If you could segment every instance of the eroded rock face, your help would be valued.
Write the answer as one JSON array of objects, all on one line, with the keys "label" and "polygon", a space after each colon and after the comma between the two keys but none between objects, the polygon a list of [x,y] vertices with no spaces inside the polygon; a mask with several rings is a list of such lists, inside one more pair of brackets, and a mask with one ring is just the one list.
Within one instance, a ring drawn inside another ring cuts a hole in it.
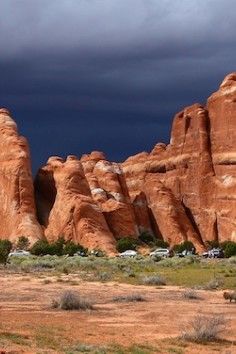
[{"label": "eroded rock face", "polygon": [[[196,104],[186,108],[175,116],[172,128],[170,145],[157,144],[150,154],[142,153],[128,159],[122,164],[130,194],[135,195],[143,191],[148,199],[148,204],[153,213],[156,222],[164,239],[175,242],[187,239],[194,241],[198,248],[207,241],[214,240],[236,240],[236,73],[227,76],[216,93],[209,98],[206,107]],[[166,214],[167,219],[174,219],[175,221],[165,223],[161,222]],[[183,229],[183,219],[185,224],[190,232]],[[181,215],[175,214],[174,210],[179,210]],[[171,210],[169,217],[167,210]]]},{"label": "eroded rock face", "polygon": [[26,139],[18,135],[16,124],[11,117],[9,112],[5,109],[0,109],[0,221],[0,239],[8,238],[12,242],[16,242],[19,236],[27,236],[32,243],[43,236],[42,230],[36,218],[34,198],[32,177],[31,172],[29,151]]},{"label": "eroded rock face", "polygon": [[198,250],[202,250],[209,240],[236,240],[236,73],[232,73],[225,78],[218,91],[212,94],[205,105],[195,104],[184,109],[174,117],[169,145],[158,143],[150,153],[144,152],[128,158],[125,162],[119,164],[108,161],[103,153],[95,151],[88,155],[83,155],[80,160],[73,156],[69,156],[66,161],[58,157],[51,157],[46,165],[40,169],[35,181],[35,193],[37,205],[38,221],[35,215],[32,180],[30,169],[29,154],[26,140],[18,135],[16,125],[5,108],[0,110],[0,142],[1,146],[0,187],[1,214],[0,237],[7,237],[13,240],[22,235],[29,236],[33,242],[44,235],[51,241],[61,236],[79,243],[91,249],[99,248],[110,254],[114,254],[116,240],[125,236],[137,237],[141,232],[146,231],[167,241],[172,245],[187,240],[193,241]]},{"label": "eroded rock face", "polygon": [[91,249],[100,249],[110,254],[115,254],[115,240],[98,205],[92,198],[89,186],[85,177],[81,162],[74,156],[69,156],[65,161],[58,157],[53,157],[48,160],[47,165],[40,169],[35,180],[35,187],[38,210],[38,216],[40,221],[45,227],[45,235],[49,241],[55,241],[59,236],[63,236],[67,240],[71,240]]},{"label": "eroded rock face", "polygon": [[127,236],[136,238],[138,235],[138,229],[135,218],[134,209],[129,196],[123,172],[118,164],[107,161],[103,153],[94,152],[89,155],[85,155],[80,159],[91,191],[92,197],[99,206],[105,217],[108,225],[112,233],[115,237],[117,239]]}]

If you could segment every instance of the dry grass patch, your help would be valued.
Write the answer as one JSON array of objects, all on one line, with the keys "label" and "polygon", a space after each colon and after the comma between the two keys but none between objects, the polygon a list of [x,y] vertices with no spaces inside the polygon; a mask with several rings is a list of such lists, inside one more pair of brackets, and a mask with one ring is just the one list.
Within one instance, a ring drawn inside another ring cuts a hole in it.
[{"label": "dry grass patch", "polygon": [[212,342],[219,340],[219,336],[226,328],[227,321],[224,316],[220,315],[214,315],[210,316],[202,315],[198,315],[188,322],[187,327],[182,334],[182,339],[199,343],[203,343]]},{"label": "dry grass patch", "polygon": [[131,294],[129,295],[125,295],[117,296],[113,297],[113,302],[143,302],[147,300],[141,295],[139,294]]},{"label": "dry grass patch", "polygon": [[55,298],[52,302],[52,307],[68,311],[77,310],[89,310],[93,309],[93,305],[90,300],[81,297],[78,293],[71,291],[68,290],[63,293],[59,299],[60,300],[55,300]]}]

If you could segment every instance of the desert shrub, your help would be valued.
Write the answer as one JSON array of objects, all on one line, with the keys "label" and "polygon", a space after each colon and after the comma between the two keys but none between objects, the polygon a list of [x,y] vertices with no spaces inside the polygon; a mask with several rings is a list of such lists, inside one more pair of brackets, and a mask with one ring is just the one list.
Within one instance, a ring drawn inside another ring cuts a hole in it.
[{"label": "desert shrub", "polygon": [[138,294],[131,294],[129,295],[117,296],[113,297],[113,302],[142,302],[146,301],[144,297],[142,295]]},{"label": "desert shrub", "polygon": [[28,249],[30,245],[30,242],[28,238],[29,237],[21,236],[18,239],[18,240],[16,245],[17,249],[23,250],[27,250]]},{"label": "desert shrub", "polygon": [[145,285],[158,285],[156,286],[162,285],[166,285],[166,280],[162,277],[158,275],[154,275],[150,276],[146,276],[141,279],[141,283]]},{"label": "desert shrub", "polygon": [[228,262],[231,264],[236,264],[236,256],[233,256],[229,258]]},{"label": "desert shrub", "polygon": [[30,251],[32,254],[37,256],[49,254],[48,252],[49,246],[49,244],[47,240],[39,240],[34,243],[35,244],[31,247]]},{"label": "desert shrub", "polygon": [[196,263],[199,263],[200,261],[199,259],[193,256],[194,257],[191,256],[183,258],[175,257],[162,259],[162,260],[158,262],[158,266],[167,267],[171,267],[169,268],[175,267],[179,268],[180,267],[184,267],[184,266]]},{"label": "desert shrub", "polygon": [[5,264],[6,264],[8,257],[9,254],[12,248],[12,243],[8,240],[0,240],[0,263]]},{"label": "desert shrub", "polygon": [[213,249],[214,248],[218,248],[219,246],[219,242],[216,240],[208,240],[210,241],[206,241],[206,245],[209,250]]},{"label": "desert shrub", "polygon": [[218,339],[219,334],[223,332],[225,330],[227,322],[224,316],[220,315],[205,316],[203,315],[197,315],[189,322],[187,327],[182,334],[182,338],[185,340],[194,341],[194,342],[203,343],[214,341]]},{"label": "desert shrub", "polygon": [[169,243],[161,239],[156,239],[155,242],[155,247],[164,248],[169,248]]},{"label": "desert shrub", "polygon": [[182,293],[184,299],[197,300],[201,299],[201,298],[198,294],[194,289],[186,289],[183,293],[183,295]]},{"label": "desert shrub", "polygon": [[215,290],[222,287],[224,285],[224,281],[223,278],[220,278],[216,277],[212,279],[208,282],[208,283],[202,286],[202,289],[207,290]]},{"label": "desert shrub", "polygon": [[127,250],[135,250],[137,245],[137,241],[134,239],[127,237],[123,238],[121,238],[121,239],[117,241],[117,245],[116,247],[118,251],[119,252],[123,252]]},{"label": "desert shrub", "polygon": [[63,254],[66,255],[72,256],[77,252],[82,252],[86,255],[88,251],[88,250],[84,248],[84,247],[79,244],[75,244],[74,242],[70,241],[69,241],[65,243],[63,250]]},{"label": "desert shrub", "polygon": [[153,244],[154,240],[154,238],[152,234],[151,234],[147,231],[142,231],[144,232],[140,233],[139,238],[139,240],[149,245],[149,244]]},{"label": "desert shrub", "polygon": [[190,241],[185,241],[180,244],[174,246],[174,251],[177,252],[181,253],[182,252],[186,250],[189,251],[195,250],[195,248],[192,242]]},{"label": "desert shrub", "polygon": [[230,241],[225,245],[224,252],[224,254],[226,258],[229,258],[233,256],[236,256],[236,242]]},{"label": "desert shrub", "polygon": [[60,309],[69,311],[74,310],[82,310],[93,309],[93,307],[92,302],[87,299],[83,298],[82,299],[78,293],[71,291],[65,291],[61,296],[59,300],[58,301],[54,300],[53,299],[52,306],[54,308],[58,308]]}]

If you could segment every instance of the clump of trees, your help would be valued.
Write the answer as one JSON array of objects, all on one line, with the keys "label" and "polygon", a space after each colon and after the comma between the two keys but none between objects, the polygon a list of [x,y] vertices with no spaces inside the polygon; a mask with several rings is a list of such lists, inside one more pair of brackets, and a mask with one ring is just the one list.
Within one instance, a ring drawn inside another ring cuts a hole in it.
[{"label": "clump of trees", "polygon": [[184,251],[193,251],[195,254],[195,247],[191,241],[185,241],[179,244],[174,246],[174,248],[173,248],[175,252],[180,253]]},{"label": "clump of trees", "polygon": [[0,263],[2,264],[6,264],[8,257],[9,254],[12,248],[12,244],[9,240],[3,239],[5,240],[0,240]]},{"label": "clump of trees", "polygon": [[137,246],[137,240],[134,239],[130,237],[124,237],[117,241],[117,243],[116,247],[118,252],[123,252],[127,250],[135,250]]},{"label": "clump of trees", "polygon": [[39,240],[31,247],[30,252],[34,255],[40,256],[41,255],[55,255],[59,256],[66,255],[72,256],[76,253],[79,252],[83,252],[85,255],[89,251],[82,246],[78,244],[76,244],[72,241],[65,241],[64,237],[59,237],[57,241],[50,243],[45,239],[41,240]]}]

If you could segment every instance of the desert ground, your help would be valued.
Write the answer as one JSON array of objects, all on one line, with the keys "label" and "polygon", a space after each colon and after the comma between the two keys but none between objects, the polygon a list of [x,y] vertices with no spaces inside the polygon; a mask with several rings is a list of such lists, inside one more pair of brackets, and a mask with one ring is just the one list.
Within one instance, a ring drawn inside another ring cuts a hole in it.
[{"label": "desert ground", "polygon": [[[114,281],[93,281],[81,277],[79,271],[69,274],[50,272],[26,272],[0,269],[0,353],[65,353],[70,354],[87,352],[88,353],[131,353],[135,354],[162,353],[196,354],[213,353],[231,354],[236,353],[236,303],[225,301],[222,295],[224,290],[197,290],[198,299],[189,299],[184,297],[186,286],[176,286],[170,285],[160,286],[154,285],[150,286]],[[188,322],[198,314],[211,316],[218,313],[227,319],[226,329],[220,334],[219,340],[211,343],[203,344],[195,343],[181,339],[182,331],[188,328]],[[62,293],[67,290],[72,290],[93,303],[93,309],[84,311],[67,311],[51,308],[52,301],[59,298]],[[140,295],[144,301],[137,302],[113,301],[116,297],[125,296]]]}]

